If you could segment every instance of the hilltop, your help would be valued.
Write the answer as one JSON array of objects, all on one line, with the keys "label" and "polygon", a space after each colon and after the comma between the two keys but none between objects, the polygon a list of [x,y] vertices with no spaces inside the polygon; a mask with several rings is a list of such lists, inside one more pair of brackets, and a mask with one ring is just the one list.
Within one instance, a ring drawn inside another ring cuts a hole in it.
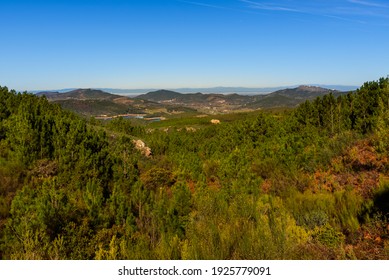
[{"label": "hilltop", "polygon": [[51,102],[59,104],[62,108],[70,110],[82,116],[111,116],[127,114],[141,114],[143,115],[159,113],[165,113],[171,111],[187,111],[190,109],[171,106],[167,106],[150,100],[145,100],[130,98],[130,97],[113,94],[97,89],[76,89],[68,92],[48,91],[38,92],[36,96],[45,96]]},{"label": "hilltop", "polygon": [[77,100],[89,100],[93,99],[98,100],[113,100],[117,98],[121,98],[123,96],[108,93],[101,90],[91,89],[75,89],[77,90],[73,90],[66,92],[60,92],[56,91],[54,92],[46,91],[37,93],[38,97],[39,96],[45,95],[48,99],[53,101],[60,100],[76,99]]},{"label": "hilltop", "polygon": [[255,101],[245,106],[247,108],[255,109],[264,108],[287,107],[295,107],[300,104],[307,100],[312,100],[318,97],[321,97],[327,94],[332,93],[336,95],[342,94],[342,92],[316,86],[309,86],[303,85],[296,88],[285,89],[279,90],[269,94],[260,96],[255,96],[257,97]]},{"label": "hilltop", "polygon": [[100,90],[90,89],[78,89],[67,92],[40,92],[36,94],[39,96],[45,96],[51,102],[59,104],[64,108],[75,112],[81,115],[86,116],[112,115],[121,114],[132,112],[141,113],[145,113],[139,102],[135,103],[132,99],[125,97],[108,93]]}]

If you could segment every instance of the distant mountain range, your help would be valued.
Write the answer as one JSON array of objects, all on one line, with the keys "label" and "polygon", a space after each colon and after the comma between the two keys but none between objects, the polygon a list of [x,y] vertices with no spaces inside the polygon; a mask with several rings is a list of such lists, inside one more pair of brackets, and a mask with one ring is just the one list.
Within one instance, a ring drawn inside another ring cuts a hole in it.
[{"label": "distant mountain range", "polygon": [[[274,92],[279,90],[291,88],[297,88],[298,84],[293,86],[269,87],[257,87],[253,88],[245,87],[220,87],[198,88],[170,88],[166,90],[182,93],[193,93],[200,92],[205,94],[214,93],[229,94],[234,93],[242,95],[251,95],[266,94]],[[150,92],[160,90],[155,88],[128,89],[106,88],[95,88],[96,90],[100,90],[108,93],[120,95],[128,95],[135,96],[143,94]],[[359,87],[355,86],[335,85],[329,85],[311,84],[307,86],[312,86],[330,89],[340,91],[350,91],[355,90]],[[63,93],[72,91],[78,88],[66,88],[68,89],[51,90],[45,92],[56,92]],[[34,90],[29,92],[35,93],[44,92],[43,90]]]},{"label": "distant mountain range", "polygon": [[37,95],[45,95],[50,101],[61,104],[62,107],[72,110],[79,114],[88,116],[111,115],[134,113],[139,113],[146,114],[152,112],[172,112],[194,110],[204,113],[217,113],[228,112],[236,110],[253,110],[266,108],[287,107],[294,107],[306,100],[311,100],[317,97],[322,96],[331,92],[335,95],[343,94],[345,92],[314,86],[300,86],[295,88],[281,89],[268,94],[244,95],[235,93],[229,94],[213,93],[205,94],[200,92],[194,93],[184,93],[168,90],[158,90],[139,95],[133,98],[132,97],[109,93],[99,89],[78,89],[65,92],[57,91],[53,92],[49,91],[38,92]]}]

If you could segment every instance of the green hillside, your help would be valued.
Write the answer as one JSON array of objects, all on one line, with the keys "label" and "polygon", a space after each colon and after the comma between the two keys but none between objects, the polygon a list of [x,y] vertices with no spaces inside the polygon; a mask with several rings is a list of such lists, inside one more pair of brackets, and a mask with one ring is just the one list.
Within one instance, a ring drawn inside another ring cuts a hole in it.
[{"label": "green hillside", "polygon": [[129,109],[129,106],[122,104],[118,104],[108,100],[78,100],[71,99],[65,100],[54,101],[54,103],[60,104],[62,108],[72,111],[80,115],[88,116],[111,115],[115,115],[127,113]]},{"label": "green hillside", "polygon": [[288,89],[279,90],[269,94],[260,96],[256,96],[254,101],[243,106],[243,108],[255,109],[266,108],[292,108],[297,106],[307,100],[311,100],[332,93],[335,97],[346,93],[341,92],[314,86],[300,86],[300,87]]},{"label": "green hillside", "polygon": [[265,111],[220,115],[219,124],[211,124],[209,116],[196,116],[140,125],[121,117],[105,122],[85,119],[42,97],[14,92],[0,86],[0,259],[7,259],[196,259],[389,259],[389,78],[368,82],[355,92],[337,96],[328,94],[303,103],[293,110]]}]

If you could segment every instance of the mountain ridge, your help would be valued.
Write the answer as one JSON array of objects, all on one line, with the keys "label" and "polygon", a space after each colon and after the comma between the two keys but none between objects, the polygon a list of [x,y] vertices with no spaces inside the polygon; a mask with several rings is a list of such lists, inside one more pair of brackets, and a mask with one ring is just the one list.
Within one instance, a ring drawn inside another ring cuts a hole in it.
[{"label": "mountain ridge", "polygon": [[252,95],[243,95],[235,93],[229,94],[224,94],[212,93],[208,94],[200,93],[187,93],[185,94],[168,90],[160,90],[154,91],[135,97],[137,99],[141,99],[156,102],[163,104],[172,104],[191,107],[197,107],[206,106],[214,108],[214,109],[218,107],[227,109],[256,109],[278,107],[294,107],[307,100],[311,100],[329,93],[340,94],[342,93],[339,91],[333,90],[316,86],[300,85],[299,87],[283,89],[268,94]]},{"label": "mountain ridge", "polygon": [[46,91],[37,93],[38,96],[45,95],[49,101],[61,104],[64,108],[72,110],[83,115],[102,115],[123,114],[131,112],[144,113],[153,109],[169,111],[174,107],[187,108],[193,109],[204,113],[221,113],[239,110],[252,110],[272,108],[289,107],[295,107],[304,101],[313,99],[322,96],[331,92],[337,95],[342,93],[342,92],[316,86],[306,85],[301,85],[295,88],[290,88],[278,90],[268,94],[246,95],[235,93],[226,94],[216,93],[203,93],[199,92],[191,93],[182,93],[164,89],[153,91],[133,97],[113,94],[97,89],[77,89],[66,92],[52,91]]},{"label": "mountain ridge", "polygon": [[116,98],[120,98],[124,96],[122,96],[109,93],[103,91],[98,89],[90,89],[92,88],[83,89],[79,88],[81,89],[77,89],[66,92],[52,91],[45,91],[36,93],[36,95],[40,96],[45,95],[48,99],[55,100],[78,99],[82,100],[91,99],[97,99],[102,100],[100,99],[112,100]]}]

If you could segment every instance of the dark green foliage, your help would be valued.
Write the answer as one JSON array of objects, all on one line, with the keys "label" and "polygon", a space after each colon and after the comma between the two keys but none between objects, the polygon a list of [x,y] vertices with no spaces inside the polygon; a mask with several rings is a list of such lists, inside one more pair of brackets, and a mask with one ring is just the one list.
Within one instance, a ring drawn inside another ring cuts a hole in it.
[{"label": "dark green foliage", "polygon": [[107,127],[112,130],[118,132],[135,136],[141,136],[145,133],[145,129],[143,127],[137,126],[133,126],[130,120],[126,119],[122,117],[116,117],[118,118],[114,118],[108,122]]},{"label": "dark green foliage", "polygon": [[380,118],[389,108],[389,79],[382,78],[378,81],[370,82],[365,83],[362,87],[355,92],[340,96],[336,100],[332,94],[316,98],[312,103],[307,101],[297,108],[295,112],[296,117],[299,122],[304,125],[308,124],[324,128],[332,134],[340,132],[349,129],[353,129],[363,133],[373,132],[377,127]]}]

